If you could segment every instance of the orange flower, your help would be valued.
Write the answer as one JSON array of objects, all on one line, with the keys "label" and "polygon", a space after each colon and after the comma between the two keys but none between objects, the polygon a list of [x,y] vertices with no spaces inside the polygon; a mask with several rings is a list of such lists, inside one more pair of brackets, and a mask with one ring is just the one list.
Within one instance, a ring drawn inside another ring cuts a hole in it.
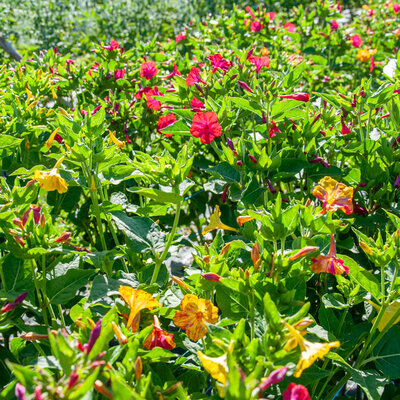
[{"label": "orange flower", "polygon": [[211,301],[204,299],[199,299],[196,295],[188,294],[184,296],[180,306],[182,309],[177,311],[173,319],[174,324],[179,327],[186,330],[186,334],[191,340],[196,341],[205,336],[208,331],[207,325],[205,323],[215,324],[218,320],[218,308],[213,305]]},{"label": "orange flower", "polygon": [[250,221],[254,219],[254,217],[247,215],[243,215],[245,216],[241,216],[237,217],[237,222],[239,226],[243,226],[243,224]]},{"label": "orange flower", "polygon": [[254,270],[257,272],[261,264],[260,251],[259,243],[258,242],[252,246],[251,258],[253,262]]},{"label": "orange flower", "polygon": [[152,295],[142,290],[136,290],[131,287],[127,286],[121,286],[119,289],[122,299],[126,302],[130,309],[127,325],[128,329],[131,326],[132,332],[136,332],[139,324],[140,318],[140,311],[147,308],[147,309],[151,310],[155,307],[161,307],[158,301],[152,297]]},{"label": "orange flower", "polygon": [[364,49],[359,49],[357,55],[357,59],[361,62],[367,62],[370,58],[373,55],[377,53],[377,49],[372,50]]},{"label": "orange flower", "polygon": [[344,273],[349,274],[349,268],[345,265],[343,260],[336,257],[335,243],[333,234],[331,234],[331,240],[329,252],[327,256],[321,255],[317,256],[317,258],[313,258],[311,259],[313,263],[311,267],[311,270],[316,273],[320,273],[322,272],[326,273],[330,273],[334,275],[341,275]]},{"label": "orange flower", "polygon": [[150,350],[156,347],[160,347],[164,349],[172,349],[176,347],[173,334],[167,333],[166,331],[162,330],[158,319],[154,314],[154,324],[153,329],[151,333],[144,342],[143,345],[146,348]]},{"label": "orange flower", "polygon": [[320,180],[318,184],[313,191],[313,195],[323,202],[322,209],[322,213],[331,212],[341,209],[345,214],[349,214],[353,213],[353,204],[352,200],[353,196],[353,188],[347,186],[342,183],[340,183],[328,176],[327,176]]},{"label": "orange flower", "polygon": [[299,378],[304,370],[312,365],[318,358],[322,358],[329,352],[331,348],[341,346],[339,341],[328,343],[318,343],[310,342],[303,337],[298,331],[289,324],[285,323],[285,325],[294,339],[296,340],[300,348],[301,352],[300,359],[297,365],[297,367],[293,375],[294,377]]}]

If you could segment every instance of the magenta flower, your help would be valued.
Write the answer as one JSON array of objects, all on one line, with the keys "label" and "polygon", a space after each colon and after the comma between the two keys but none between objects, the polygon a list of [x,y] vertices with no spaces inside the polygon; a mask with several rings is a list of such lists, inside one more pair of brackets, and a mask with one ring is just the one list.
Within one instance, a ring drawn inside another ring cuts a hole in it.
[{"label": "magenta flower", "polygon": [[205,104],[195,97],[194,96],[190,103],[192,108],[191,111],[196,112],[203,111],[201,110],[205,109]]},{"label": "magenta flower", "polygon": [[214,273],[205,273],[200,275],[205,279],[209,281],[219,281],[221,278],[222,277]]},{"label": "magenta flower", "polygon": [[171,78],[176,75],[181,76],[181,74],[178,69],[176,64],[174,64],[174,66],[173,71],[169,74],[163,77],[162,79],[167,79]]},{"label": "magenta flower", "polygon": [[361,38],[358,34],[354,34],[350,39],[353,47],[359,47],[363,44],[363,40]]},{"label": "magenta flower", "polygon": [[185,33],[181,33],[177,35],[175,39],[176,44],[177,43],[185,39],[186,39],[186,37]]},{"label": "magenta flower", "polygon": [[251,63],[256,66],[256,73],[258,74],[261,68],[264,67],[268,68],[270,63],[270,59],[268,56],[260,57],[253,56],[251,55],[248,59],[250,62]]},{"label": "magenta flower", "polygon": [[340,133],[343,135],[345,135],[351,133],[351,131],[345,123],[342,117],[341,118],[341,129]]},{"label": "magenta flower", "polygon": [[261,385],[260,386],[260,391],[262,392],[264,391],[271,386],[280,382],[284,379],[289,368],[290,367],[283,367],[274,371],[264,380],[263,380]]},{"label": "magenta flower", "polygon": [[336,31],[339,27],[339,25],[336,20],[332,20],[331,23],[331,31]]},{"label": "magenta flower", "polygon": [[111,51],[115,50],[119,48],[119,43],[115,40],[111,40],[110,45],[108,46],[103,46],[103,48],[109,51]]},{"label": "magenta flower", "polygon": [[126,71],[124,67],[123,69],[117,69],[114,71],[114,75],[115,81],[116,81],[123,78],[125,74]]},{"label": "magenta flower", "polygon": [[158,71],[158,69],[157,69],[154,61],[149,61],[141,64],[140,71],[140,76],[145,79],[150,80],[155,76],[157,75]]},{"label": "magenta flower", "polygon": [[201,79],[200,74],[200,69],[196,68],[197,67],[192,67],[190,71],[186,80],[187,87],[188,86],[193,86],[197,83],[199,83],[199,82],[204,84],[207,85],[207,83],[203,80]]},{"label": "magenta flower", "polygon": [[212,71],[213,75],[219,69],[220,69],[226,73],[232,65],[232,63],[227,61],[227,60],[222,57],[221,54],[217,53],[218,54],[211,55],[206,58],[210,61],[212,66],[214,67]]},{"label": "magenta flower", "polygon": [[256,32],[260,31],[263,27],[263,25],[257,20],[256,20],[252,22],[250,26],[250,31],[252,32]]},{"label": "magenta flower", "polygon": [[147,106],[151,109],[155,111],[158,111],[161,107],[161,102],[153,97],[154,96],[163,96],[163,94],[159,91],[157,86],[155,86],[155,87],[146,91],[145,89],[145,93],[147,101]]},{"label": "magenta flower", "polygon": [[307,388],[302,385],[301,384],[297,385],[294,383],[290,383],[285,391],[284,390],[283,396],[283,400],[310,400],[310,396],[308,391]]},{"label": "magenta flower", "polygon": [[18,400],[27,400],[26,394],[26,390],[24,386],[20,383],[18,382],[15,387],[15,395],[17,399]]},{"label": "magenta flower", "polygon": [[274,121],[271,121],[271,125],[269,131],[269,138],[275,137],[277,133],[281,133],[281,132],[277,126]]},{"label": "magenta flower", "polygon": [[[176,122],[176,118],[174,114],[171,113],[164,116],[161,116],[157,124],[157,132],[161,134],[163,133],[162,130],[163,129],[175,123]],[[167,137],[171,137],[174,135],[166,133],[164,135]]]},{"label": "magenta flower", "polygon": [[288,22],[284,24],[284,29],[289,33],[294,33],[295,31],[295,25],[293,24],[294,23]]},{"label": "magenta flower", "polygon": [[308,93],[294,93],[296,94],[284,95],[279,95],[280,98],[285,99],[291,99],[299,101],[308,102],[310,98]]},{"label": "magenta flower", "polygon": [[253,90],[249,87],[247,83],[238,80],[237,82],[242,89],[247,91],[251,93],[253,93]]},{"label": "magenta flower", "polygon": [[17,296],[17,298],[12,302],[7,304],[1,309],[1,313],[3,313],[11,311],[24,301],[28,294],[28,292],[25,292]]},{"label": "magenta flower", "polygon": [[85,350],[88,355],[91,351],[96,342],[100,335],[101,331],[101,324],[102,320],[100,319],[99,319],[90,334],[89,341]]}]

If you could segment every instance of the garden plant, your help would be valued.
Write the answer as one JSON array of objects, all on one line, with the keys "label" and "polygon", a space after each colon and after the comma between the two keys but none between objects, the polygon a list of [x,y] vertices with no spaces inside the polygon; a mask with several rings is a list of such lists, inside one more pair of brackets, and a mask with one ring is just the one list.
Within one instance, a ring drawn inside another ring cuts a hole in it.
[{"label": "garden plant", "polygon": [[[29,17],[38,34],[35,42],[22,45],[10,29],[8,38],[21,52],[22,60],[15,61],[3,53],[0,68],[0,400],[258,399],[314,400],[365,399],[400,399],[400,157],[400,3],[376,0],[366,4],[317,0],[300,4],[201,2],[191,11],[189,3],[154,20],[156,14],[143,14],[148,28],[133,13],[138,2],[126,2],[127,20],[116,2],[94,2],[98,13],[81,12],[76,2],[47,2]],[[52,11],[60,16],[60,31],[50,24],[42,29],[40,18],[51,21]],[[3,12],[4,27],[14,22]],[[80,25],[79,41],[73,30]]]}]

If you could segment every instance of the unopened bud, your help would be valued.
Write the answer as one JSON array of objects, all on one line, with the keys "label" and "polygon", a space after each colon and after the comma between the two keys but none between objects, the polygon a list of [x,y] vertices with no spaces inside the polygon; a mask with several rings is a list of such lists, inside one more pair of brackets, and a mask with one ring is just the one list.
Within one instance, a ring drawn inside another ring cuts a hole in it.
[{"label": "unopened bud", "polygon": [[241,216],[237,217],[237,222],[239,226],[243,226],[243,224],[250,221],[254,219],[254,217],[247,215],[243,215],[245,216]]},{"label": "unopened bud", "polygon": [[204,256],[203,259],[204,263],[208,265],[210,262],[210,256],[208,255]]},{"label": "unopened bud", "polygon": [[189,290],[189,288],[185,282],[179,277],[172,275],[171,274],[171,279],[179,286],[183,289],[187,291]]},{"label": "unopened bud", "polygon": [[68,242],[70,239],[72,234],[70,233],[72,232],[64,232],[55,240],[57,243]]},{"label": "unopened bud", "polygon": [[116,336],[119,343],[119,344],[123,345],[129,342],[127,338],[122,332],[119,327],[114,323],[116,322],[112,322],[112,326],[115,336]]},{"label": "unopened bud", "polygon": [[45,340],[48,339],[48,335],[46,334],[38,334],[33,332],[30,332],[20,335],[21,338],[27,341]]},{"label": "unopened bud", "polygon": [[205,273],[200,275],[208,281],[219,281],[221,278],[222,277],[214,273]]},{"label": "unopened bud", "polygon": [[142,376],[142,360],[140,356],[138,357],[137,357],[134,364],[134,368],[136,380],[140,380]]},{"label": "unopened bud", "polygon": [[244,272],[244,278],[248,280],[250,278],[250,274],[248,269],[247,268]]},{"label": "unopened bud", "polygon": [[17,243],[23,247],[26,245],[24,244],[26,244],[24,239],[20,236],[18,235],[16,235],[15,234],[14,239]]},{"label": "unopened bud", "polygon": [[19,227],[19,228],[23,230],[24,228],[24,226],[22,220],[19,218],[17,217],[12,220],[14,224],[15,225]]},{"label": "unopened bud", "polygon": [[224,255],[228,253],[226,252],[228,252],[231,245],[231,243],[226,243],[228,244],[225,244],[220,253],[220,255]]},{"label": "unopened bud", "polygon": [[39,223],[41,228],[43,228],[46,222],[46,218],[44,214],[42,213],[40,217]]},{"label": "unopened bud", "polygon": [[102,381],[98,380],[96,380],[94,384],[94,387],[96,391],[104,396],[109,399],[112,399],[113,397],[112,393],[105,387]]},{"label": "unopened bud", "polygon": [[361,241],[360,240],[359,244],[363,251],[367,254],[372,255],[373,253],[372,248],[371,250],[370,246],[365,243]]},{"label": "unopened bud", "polygon": [[289,258],[290,261],[293,261],[305,256],[309,254],[314,252],[314,251],[318,250],[318,247],[314,246],[307,246],[303,248],[295,254],[290,257]]}]

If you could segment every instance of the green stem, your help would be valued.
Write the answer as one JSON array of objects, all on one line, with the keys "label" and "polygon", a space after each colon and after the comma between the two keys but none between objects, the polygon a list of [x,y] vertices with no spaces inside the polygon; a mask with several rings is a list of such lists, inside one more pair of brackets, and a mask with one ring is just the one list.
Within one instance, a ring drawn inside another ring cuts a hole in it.
[{"label": "green stem", "polygon": [[181,205],[181,203],[178,203],[174,220],[172,229],[170,233],[169,237],[163,252],[159,258],[157,259],[155,267],[152,278],[151,279],[150,285],[154,284],[157,280],[158,276],[161,266],[167,255],[170,247],[171,245],[177,229],[179,220]]},{"label": "green stem", "polygon": [[58,309],[60,316],[61,323],[63,328],[66,329],[66,325],[65,320],[63,315],[63,311],[61,305],[58,305]]},{"label": "green stem", "polygon": [[250,310],[251,324],[251,340],[253,340],[255,336],[255,311],[254,313],[255,307],[255,298],[254,291],[252,288],[251,293],[251,300],[252,302]]},{"label": "green stem", "polygon": [[36,274],[36,270],[37,266],[35,260],[31,258],[31,268],[34,281],[35,288],[39,304],[42,309],[43,318],[45,323],[46,327],[49,327],[49,323],[47,314],[46,307],[43,301],[40,290],[40,285],[37,278]]}]

